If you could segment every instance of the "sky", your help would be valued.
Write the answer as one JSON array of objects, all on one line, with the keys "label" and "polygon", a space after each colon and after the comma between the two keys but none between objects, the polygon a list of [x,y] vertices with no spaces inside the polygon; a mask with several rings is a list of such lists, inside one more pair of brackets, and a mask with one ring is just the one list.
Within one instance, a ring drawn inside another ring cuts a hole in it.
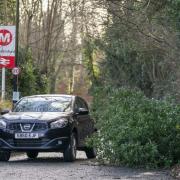
[{"label": "sky", "polygon": [[43,10],[45,11],[47,8],[48,0],[44,0],[42,1],[43,5]]}]

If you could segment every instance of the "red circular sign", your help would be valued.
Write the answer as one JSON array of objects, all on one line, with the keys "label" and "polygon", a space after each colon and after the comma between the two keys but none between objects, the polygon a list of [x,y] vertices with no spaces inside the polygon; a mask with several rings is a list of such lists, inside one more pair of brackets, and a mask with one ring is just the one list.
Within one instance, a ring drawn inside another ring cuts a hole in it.
[{"label": "red circular sign", "polygon": [[12,70],[13,75],[19,75],[20,71],[20,68],[16,67],[15,66]]},{"label": "red circular sign", "polygon": [[9,31],[5,29],[1,29],[0,32],[0,46],[5,46],[9,45],[12,41],[12,33]]}]

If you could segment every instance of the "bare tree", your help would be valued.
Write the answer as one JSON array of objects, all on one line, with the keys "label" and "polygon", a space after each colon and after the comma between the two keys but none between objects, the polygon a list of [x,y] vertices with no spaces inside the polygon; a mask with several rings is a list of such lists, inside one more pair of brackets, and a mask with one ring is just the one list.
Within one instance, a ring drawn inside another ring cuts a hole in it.
[{"label": "bare tree", "polygon": [[[79,81],[79,77],[81,76],[81,81],[85,70],[82,65],[82,50],[84,45],[82,40],[85,38],[86,34],[90,34],[94,36],[97,34],[100,28],[99,23],[99,19],[96,23],[97,13],[91,1],[87,0],[48,0],[46,6],[46,10],[42,0],[22,0],[23,4],[21,17],[21,34],[25,34],[25,37],[22,36],[21,42],[27,49],[31,49],[35,63],[41,69],[41,73],[49,77],[50,81],[50,92],[52,93],[56,91],[57,83],[61,81],[67,81],[69,87],[68,89],[69,93],[73,93],[75,84]],[[64,75],[63,73],[64,80],[62,79],[62,74],[66,68]],[[78,67],[82,70],[80,72]]]}]

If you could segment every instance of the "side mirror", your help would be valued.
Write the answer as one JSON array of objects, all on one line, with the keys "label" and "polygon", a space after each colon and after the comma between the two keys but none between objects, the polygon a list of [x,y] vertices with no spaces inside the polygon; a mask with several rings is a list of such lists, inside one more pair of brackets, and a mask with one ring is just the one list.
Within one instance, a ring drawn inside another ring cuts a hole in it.
[{"label": "side mirror", "polygon": [[1,115],[3,115],[9,113],[11,111],[8,109],[4,109],[1,111]]},{"label": "side mirror", "polygon": [[89,111],[85,108],[79,108],[77,112],[77,113],[81,115],[85,115],[89,114]]}]

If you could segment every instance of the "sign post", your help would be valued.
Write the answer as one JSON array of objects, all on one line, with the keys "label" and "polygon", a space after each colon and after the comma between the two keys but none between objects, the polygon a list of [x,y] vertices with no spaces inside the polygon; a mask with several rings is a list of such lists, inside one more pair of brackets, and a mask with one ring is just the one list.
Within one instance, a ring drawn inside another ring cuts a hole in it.
[{"label": "sign post", "polygon": [[5,68],[11,69],[15,67],[15,37],[16,30],[15,26],[0,26],[0,68],[2,68],[2,83],[1,100],[3,101],[5,97]]},{"label": "sign post", "polygon": [[[16,0],[16,39],[15,43],[16,41],[15,48],[15,66],[18,66],[18,56],[19,40],[19,0]],[[15,75],[14,73],[13,86],[13,105],[19,100],[17,94],[19,95],[18,84],[18,75]]]},{"label": "sign post", "polygon": [[2,86],[1,91],[1,101],[3,102],[5,98],[5,69],[3,66],[2,71],[2,84],[1,88]]}]

